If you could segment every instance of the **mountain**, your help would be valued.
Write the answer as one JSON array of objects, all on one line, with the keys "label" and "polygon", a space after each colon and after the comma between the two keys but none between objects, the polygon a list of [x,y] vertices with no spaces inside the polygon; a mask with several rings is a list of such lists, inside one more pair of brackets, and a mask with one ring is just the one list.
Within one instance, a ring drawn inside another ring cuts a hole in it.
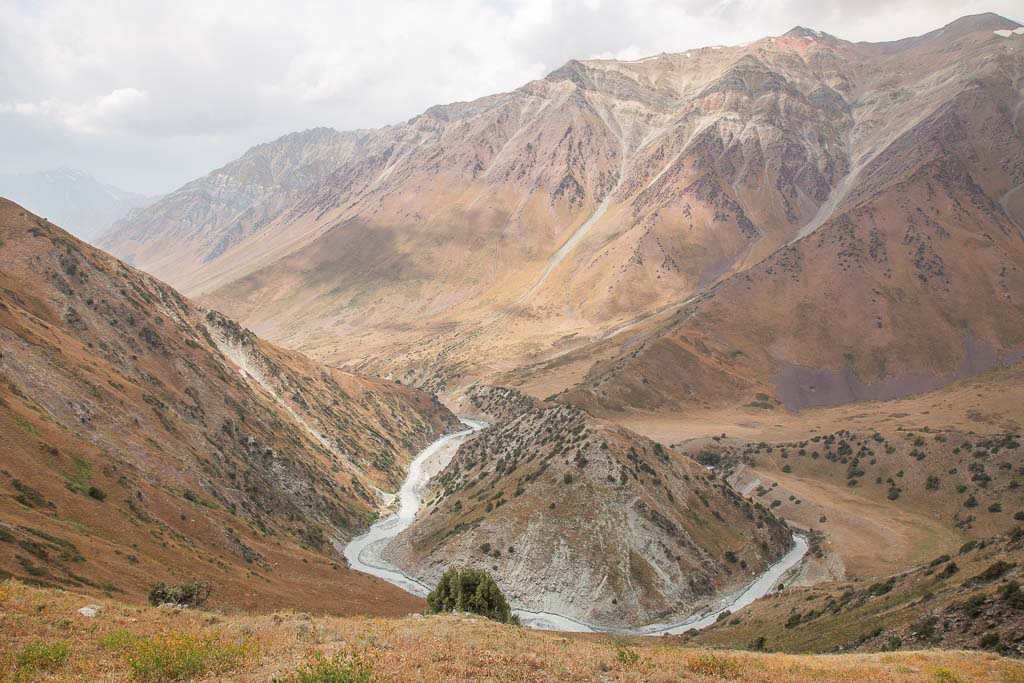
[{"label": "mountain", "polygon": [[609,422],[596,420],[574,407],[536,402],[511,389],[477,386],[469,397],[473,407],[496,424],[462,445],[448,466],[431,480],[428,504],[388,550],[391,559],[407,573],[433,585],[451,565],[474,566],[494,573],[503,591],[518,608],[554,613],[609,628],[628,628],[686,618],[724,595],[740,589],[782,557],[793,545],[791,531],[763,505],[744,500],[725,481],[694,460],[673,454],[662,445]]},{"label": "mountain", "polygon": [[220,604],[247,608],[292,605],[320,611],[405,613],[419,602],[389,585],[341,567],[334,546],[371,522],[403,479],[407,463],[423,446],[460,424],[433,396],[392,382],[375,381],[322,366],[297,353],[272,346],[218,312],[199,307],[163,283],[78,240],[46,220],[4,199],[0,204],[0,450],[0,572],[42,584],[139,598],[158,580],[212,579]]},{"label": "mountain", "polygon": [[[706,48],[630,61],[576,60],[512,92],[430,109],[405,123],[360,133],[317,132],[317,152],[332,159],[304,176],[304,189],[277,190],[196,232],[182,231],[155,207],[139,213],[103,246],[228,312],[265,336],[326,361],[455,394],[476,380],[521,388],[541,398],[556,393],[600,416],[627,409],[682,411],[748,403],[756,393],[768,393],[792,409],[920,392],[1019,357],[1024,349],[1024,318],[1021,314],[1024,210],[1020,91],[1024,71],[1016,22],[981,14],[918,37],[889,43],[853,43],[803,27],[741,46]],[[244,184],[250,159],[281,156],[314,133],[303,133],[261,147],[165,200],[182,197],[175,214],[208,216],[220,203],[187,188]]]},{"label": "mountain", "polygon": [[63,168],[32,174],[0,174],[0,195],[18,203],[58,224],[73,226],[76,236],[85,241],[93,242],[116,221],[122,218],[132,210],[150,204],[155,198],[124,190],[98,181],[84,172]]},{"label": "mountain", "polygon": [[313,183],[354,157],[372,150],[372,141],[359,132],[341,133],[325,127],[285,136],[273,142],[257,146],[235,161],[163,197],[144,210],[132,213],[120,220],[98,240],[98,246],[113,252],[128,262],[144,265],[148,272],[168,280],[180,282],[181,269],[186,263],[199,264],[212,262],[236,244],[249,238],[294,202]]}]

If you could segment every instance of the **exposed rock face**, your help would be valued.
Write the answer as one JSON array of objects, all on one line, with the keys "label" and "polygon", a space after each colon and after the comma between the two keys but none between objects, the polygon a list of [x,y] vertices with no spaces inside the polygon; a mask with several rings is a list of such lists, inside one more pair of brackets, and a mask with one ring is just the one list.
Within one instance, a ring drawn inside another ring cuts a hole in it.
[{"label": "exposed rock face", "polygon": [[[633,61],[577,60],[515,91],[431,109],[403,124],[361,133],[307,132],[266,145],[133,217],[104,244],[221,308],[272,339],[366,370],[436,389],[463,386],[481,377],[552,393],[577,384],[573,399],[593,409],[680,406],[696,400],[724,401],[771,388],[782,369],[794,365],[833,373],[848,369],[865,385],[889,378],[932,376],[948,382],[965,363],[965,336],[1005,360],[1024,344],[1020,313],[1024,179],[1020,86],[1024,73],[1016,22],[979,14],[920,37],[882,44],[852,43],[805,28],[737,47],[709,48]],[[660,377],[663,387],[638,384],[666,364],[676,368]]]},{"label": "exposed rock face", "polygon": [[611,627],[637,626],[696,611],[719,593],[742,587],[791,547],[790,531],[765,508],[742,499],[729,485],[702,466],[628,430],[592,418],[577,408],[535,402],[512,389],[478,387],[470,398],[478,408],[498,419],[496,425],[463,444],[448,467],[431,482],[433,497],[410,528],[400,535],[389,550],[393,560],[413,575],[434,582],[451,565],[468,565],[490,570],[513,604],[530,609],[557,613]]},{"label": "exposed rock face", "polygon": [[[432,396],[393,383],[370,380],[316,364],[300,354],[274,347],[219,313],[201,309],[168,286],[71,237],[61,229],[7,201],[0,201],[0,424],[3,470],[0,477],[2,516],[13,525],[4,538],[18,538],[26,553],[0,553],[0,571],[66,585],[136,585],[166,574],[212,571],[217,578],[235,566],[272,574],[282,547],[320,553],[321,563],[333,555],[332,539],[350,536],[376,514],[383,499],[378,489],[395,490],[414,452],[460,423]],[[267,587],[247,588],[249,596],[265,595],[278,585],[267,578]],[[79,544],[96,552],[69,552]]]}]

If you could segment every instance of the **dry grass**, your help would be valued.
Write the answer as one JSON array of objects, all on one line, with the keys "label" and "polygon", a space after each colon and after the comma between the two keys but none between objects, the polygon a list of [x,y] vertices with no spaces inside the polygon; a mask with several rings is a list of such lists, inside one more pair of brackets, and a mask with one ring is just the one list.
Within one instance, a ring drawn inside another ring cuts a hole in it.
[{"label": "dry grass", "polygon": [[[96,618],[81,617],[75,610],[90,601],[74,594],[9,582],[0,585],[0,681],[126,681],[181,680],[255,681],[463,681],[675,681],[679,680],[794,681],[1024,681],[1024,663],[989,654],[942,651],[857,655],[802,656],[690,648],[657,639],[616,640],[605,636],[574,636],[510,627],[467,616],[410,617],[401,619],[313,617],[295,612],[230,617],[214,613],[130,606],[106,601]],[[65,656],[27,672],[15,655],[36,642],[50,648],[59,643],[68,643]]]}]

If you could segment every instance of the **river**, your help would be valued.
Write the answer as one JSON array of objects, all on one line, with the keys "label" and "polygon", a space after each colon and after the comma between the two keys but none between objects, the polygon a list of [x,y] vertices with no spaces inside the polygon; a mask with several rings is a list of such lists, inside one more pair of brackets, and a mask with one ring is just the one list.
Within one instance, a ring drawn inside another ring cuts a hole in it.
[{"label": "river", "polygon": [[[407,477],[397,495],[398,512],[375,522],[366,533],[355,538],[344,547],[343,552],[351,568],[380,578],[414,595],[425,597],[432,588],[405,574],[382,558],[382,553],[392,539],[411,525],[422,503],[422,496],[430,479],[446,467],[463,441],[472,434],[488,426],[484,422],[462,419],[466,429],[443,436],[419,453],[410,464]],[[677,622],[650,625],[635,629],[613,631],[617,633],[632,635],[658,635],[677,634],[712,625],[725,610],[735,612],[769,593],[783,575],[798,565],[808,550],[807,540],[794,533],[794,546],[789,552],[740,591],[723,597],[713,606]],[[610,631],[558,614],[515,609],[523,625],[539,629],[578,632]]]}]

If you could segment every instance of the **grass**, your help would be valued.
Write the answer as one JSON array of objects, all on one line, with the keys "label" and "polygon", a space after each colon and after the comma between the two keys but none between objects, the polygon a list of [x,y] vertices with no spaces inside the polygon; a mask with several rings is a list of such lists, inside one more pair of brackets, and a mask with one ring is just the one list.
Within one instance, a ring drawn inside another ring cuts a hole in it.
[{"label": "grass", "polygon": [[727,679],[738,679],[742,673],[742,668],[738,661],[724,655],[709,652],[690,657],[686,661],[686,666],[689,671],[704,676],[710,676]]},{"label": "grass", "polygon": [[374,676],[372,665],[365,655],[351,653],[337,654],[329,658],[317,651],[310,656],[308,661],[293,672],[282,678],[274,678],[272,683],[375,683],[378,679]]},{"label": "grass", "polygon": [[15,657],[16,664],[23,669],[36,670],[52,670],[60,668],[66,661],[70,655],[71,647],[65,642],[48,643],[41,641],[35,641],[25,646],[18,651]]},{"label": "grass", "polygon": [[88,494],[91,471],[91,467],[84,459],[79,456],[73,456],[73,463],[75,466],[75,474],[65,477],[69,488],[82,494]]},{"label": "grass", "polygon": [[138,681],[175,681],[186,680],[212,673],[221,674],[235,669],[256,655],[258,648],[248,639],[227,639],[222,634],[201,635],[173,631],[150,636],[137,636],[124,630],[116,631],[101,638],[98,643],[103,649],[116,651]]},{"label": "grass", "polygon": [[15,419],[19,427],[27,434],[33,436],[39,436],[38,430],[32,423],[25,419],[20,417]]},{"label": "grass", "polygon": [[[71,646],[64,641],[50,642],[36,640],[28,643],[12,653],[6,651],[6,644],[0,648],[0,683],[27,683],[38,679],[40,674],[56,672],[64,667],[71,653]],[[0,594],[0,602],[4,596]]]}]

